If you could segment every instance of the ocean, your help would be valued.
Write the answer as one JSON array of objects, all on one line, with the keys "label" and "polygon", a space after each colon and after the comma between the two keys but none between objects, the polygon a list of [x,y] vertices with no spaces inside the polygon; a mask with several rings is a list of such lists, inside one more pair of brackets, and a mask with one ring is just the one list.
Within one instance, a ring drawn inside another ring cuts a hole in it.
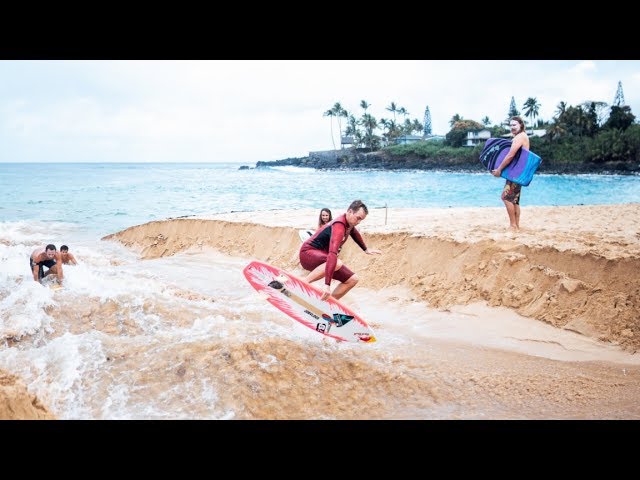
[{"label": "ocean", "polygon": [[[411,346],[416,334],[423,335],[402,311],[361,287],[349,294],[350,305],[382,330],[381,341],[367,347],[330,343],[298,326],[258,297],[240,273],[247,260],[214,253],[189,253],[144,261],[120,244],[100,240],[105,235],[154,220],[227,212],[330,207],[337,216],[355,199],[362,199],[370,208],[499,207],[503,181],[486,174],[409,171],[323,171],[291,167],[239,170],[240,164],[225,163],[209,164],[36,164],[0,163],[0,368],[16,375],[61,419],[186,419],[345,418],[338,400],[346,390],[361,408],[349,418],[375,418],[385,402],[396,401],[395,418],[448,418],[463,415],[455,406],[437,406],[433,395],[424,389],[419,353],[405,354],[398,366],[393,358]],[[640,176],[538,175],[522,194],[522,206],[614,204],[640,202]],[[81,263],[65,269],[65,290],[53,291],[33,281],[26,261],[35,248],[48,243],[67,244]],[[470,419],[504,415],[496,406],[496,411],[465,415]],[[397,318],[396,330],[384,331],[384,320]],[[420,313],[436,320],[447,314],[425,310]],[[357,380],[377,374],[375,387]],[[335,361],[349,364],[349,372],[332,367]]]},{"label": "ocean", "polygon": [[[408,208],[445,207],[503,207],[500,196],[504,180],[495,178],[486,173],[458,173],[411,171],[324,171],[306,168],[286,167],[239,170],[240,164],[227,163],[207,164],[71,164],[0,164],[0,220],[4,222],[30,221],[59,222],[76,225],[79,229],[103,235],[145,222],[173,217],[226,212],[297,208],[344,208],[354,199],[361,199],[370,207]],[[521,204],[544,206],[630,203],[640,201],[640,177],[611,175],[551,175],[537,174],[530,186],[523,189]]]}]

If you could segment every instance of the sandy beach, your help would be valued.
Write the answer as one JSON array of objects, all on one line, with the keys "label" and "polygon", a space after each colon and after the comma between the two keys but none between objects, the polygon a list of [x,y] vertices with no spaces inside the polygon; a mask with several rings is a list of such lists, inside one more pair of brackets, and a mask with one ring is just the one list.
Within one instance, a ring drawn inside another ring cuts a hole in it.
[{"label": "sandy beach", "polygon": [[[364,256],[353,242],[346,242],[340,257],[361,276],[361,284],[377,291],[394,286],[407,287],[413,301],[421,301],[440,309],[482,301],[491,306],[507,307],[525,316],[613,344],[633,353],[640,345],[640,204],[604,206],[522,207],[521,232],[514,234],[507,229],[506,211],[501,208],[399,209],[372,209],[360,228],[368,244],[384,251],[383,256]],[[301,209],[257,212],[239,212],[221,215],[167,220],[133,227],[108,237],[138,250],[144,258],[155,258],[194,248],[213,248],[229,255],[261,259],[296,273],[304,273],[298,262],[299,239],[296,230],[312,227],[317,211]]]},{"label": "sandy beach", "polygon": [[[351,240],[344,247],[339,257],[360,276],[360,284],[343,299],[353,307],[389,313],[371,325],[392,340],[397,332],[413,337],[415,348],[402,351],[402,374],[367,368],[354,356],[354,351],[332,349],[333,354],[348,365],[347,373],[322,360],[325,350],[312,351],[291,341],[274,339],[246,346],[238,356],[251,363],[255,357],[274,355],[292,365],[288,384],[297,385],[295,365],[312,364],[322,377],[352,382],[352,377],[377,376],[376,385],[359,384],[352,390],[368,407],[365,413],[347,413],[327,406],[326,418],[412,418],[423,408],[421,418],[640,418],[640,204],[600,206],[522,207],[520,233],[508,232],[505,208],[396,209],[374,208],[360,227],[368,246],[383,250],[383,256],[365,256]],[[318,211],[310,209],[251,212],[169,219],[131,227],[103,238],[123,244],[147,260],[184,255],[217,255],[266,261],[300,276],[304,273],[298,262],[299,239],[297,229],[312,228]],[[287,412],[276,403],[258,401],[247,387],[247,403],[256,407],[246,418],[325,418],[308,410],[309,399],[294,389]],[[20,418],[44,418],[41,407],[27,413],[26,403],[36,405],[32,397],[21,395],[23,407],[0,410],[0,417],[11,418],[10,411],[21,412]],[[18,380],[0,376],[0,399],[16,401]],[[393,364],[400,353],[379,351],[376,355]],[[337,384],[323,385],[324,393],[339,396]],[[254,379],[252,385],[266,386],[277,380]],[[427,336],[418,329],[421,325],[429,325]],[[396,328],[389,319],[403,317]],[[451,411],[442,409],[453,402],[457,407]],[[502,409],[492,408],[498,398]],[[244,375],[259,375],[250,368]],[[389,398],[398,402],[398,406],[389,405]],[[335,217],[343,211],[332,208]],[[281,325],[290,326],[284,317]]]}]

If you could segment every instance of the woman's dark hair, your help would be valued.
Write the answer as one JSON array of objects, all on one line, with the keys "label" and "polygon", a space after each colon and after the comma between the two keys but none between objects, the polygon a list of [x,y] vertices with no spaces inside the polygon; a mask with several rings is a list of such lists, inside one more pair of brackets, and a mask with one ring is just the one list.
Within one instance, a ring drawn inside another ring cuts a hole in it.
[{"label": "woman's dark hair", "polygon": [[318,223],[318,228],[326,224],[322,221],[322,214],[323,212],[327,212],[329,215],[329,219],[327,223],[331,221],[332,219],[332,214],[330,209],[326,208],[322,208],[319,214]]}]

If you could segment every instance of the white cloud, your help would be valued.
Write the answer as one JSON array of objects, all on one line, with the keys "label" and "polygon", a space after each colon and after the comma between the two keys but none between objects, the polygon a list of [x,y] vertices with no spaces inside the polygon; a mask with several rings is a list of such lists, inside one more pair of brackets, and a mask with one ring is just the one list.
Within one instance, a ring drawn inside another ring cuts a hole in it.
[{"label": "white cloud", "polygon": [[[513,95],[520,110],[527,97],[536,97],[541,104],[540,117],[550,119],[561,100],[573,105],[589,100],[612,102],[619,79],[630,87],[639,81],[640,61],[333,61],[148,61],[0,62],[0,140],[3,144],[0,161],[38,161],[43,158],[54,161],[236,161],[245,163],[306,155],[310,150],[331,149],[330,120],[322,115],[337,102],[357,116],[363,114],[359,104],[363,99],[371,104],[369,112],[379,120],[393,115],[384,109],[392,102],[409,110],[411,118],[423,119],[425,107],[429,105],[434,133],[446,134],[449,120],[455,113],[478,121],[487,116],[496,124],[505,118]],[[640,102],[633,87],[625,91],[625,101],[638,114]]]}]

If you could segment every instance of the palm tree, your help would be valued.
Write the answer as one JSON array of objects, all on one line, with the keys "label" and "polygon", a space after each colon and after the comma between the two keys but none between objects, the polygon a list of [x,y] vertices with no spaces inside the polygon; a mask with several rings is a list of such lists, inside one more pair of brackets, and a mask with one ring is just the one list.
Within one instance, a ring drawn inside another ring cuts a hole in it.
[{"label": "palm tree", "polygon": [[360,105],[360,107],[364,109],[364,113],[366,114],[367,113],[367,109],[372,105],[368,103],[364,100],[361,100]]},{"label": "palm tree", "polygon": [[609,106],[606,102],[600,101],[586,101],[588,102],[583,102],[582,106],[587,110],[592,110],[595,115],[595,120],[598,127],[602,127],[606,121],[609,114]]},{"label": "palm tree", "polygon": [[419,120],[415,119],[413,121],[412,127],[412,131],[417,131],[418,133],[424,130],[424,126]]},{"label": "palm tree", "polygon": [[567,134],[567,131],[562,124],[558,123],[554,123],[546,132],[545,137],[550,142],[557,140]]},{"label": "palm tree", "polygon": [[349,115],[347,125],[345,129],[345,136],[353,136],[354,140],[354,144],[355,148],[358,148],[362,137],[361,133],[358,128],[358,121],[353,115]]},{"label": "palm tree", "polygon": [[449,122],[451,127],[453,127],[456,122],[463,120],[463,117],[456,113],[451,119]]},{"label": "palm tree", "polygon": [[557,105],[556,114],[556,118],[559,118],[566,112],[567,106],[566,102],[562,101]]},{"label": "palm tree", "polygon": [[413,131],[413,124],[411,120],[405,118],[403,125],[401,127],[401,131],[406,135],[411,135]]},{"label": "palm tree", "polygon": [[535,97],[529,97],[525,102],[523,106],[524,111],[524,115],[528,118],[533,117],[533,122],[529,123],[533,126],[533,123],[539,112],[540,104]]},{"label": "palm tree", "polygon": [[339,132],[340,140],[342,137],[341,121],[340,119],[341,117],[348,118],[348,112],[343,108],[339,102],[336,102],[333,107],[332,109],[334,113],[334,116],[336,116],[338,120],[339,128]]},{"label": "palm tree", "polygon": [[485,116],[482,120],[483,125],[485,126],[489,126],[491,122],[488,116]]},{"label": "palm tree", "polygon": [[374,146],[375,146],[376,138],[373,134],[374,129],[378,127],[378,123],[375,118],[375,117],[367,113],[362,116],[362,124],[365,129],[365,140],[368,144],[370,150],[373,150]]},{"label": "palm tree", "polygon": [[332,126],[333,122],[333,118],[335,115],[333,109],[331,109],[324,112],[323,116],[327,116],[332,118],[330,118],[331,132],[331,137],[334,150],[336,150],[334,137],[333,136],[333,131]]},{"label": "palm tree", "polygon": [[406,123],[406,118],[409,114],[405,107],[402,107],[398,109],[398,113],[402,114],[404,117]]},{"label": "palm tree", "polygon": [[394,117],[394,123],[396,119],[396,112],[399,112],[399,110],[395,102],[391,102],[391,103],[387,108],[386,106],[386,110],[392,112]]}]

